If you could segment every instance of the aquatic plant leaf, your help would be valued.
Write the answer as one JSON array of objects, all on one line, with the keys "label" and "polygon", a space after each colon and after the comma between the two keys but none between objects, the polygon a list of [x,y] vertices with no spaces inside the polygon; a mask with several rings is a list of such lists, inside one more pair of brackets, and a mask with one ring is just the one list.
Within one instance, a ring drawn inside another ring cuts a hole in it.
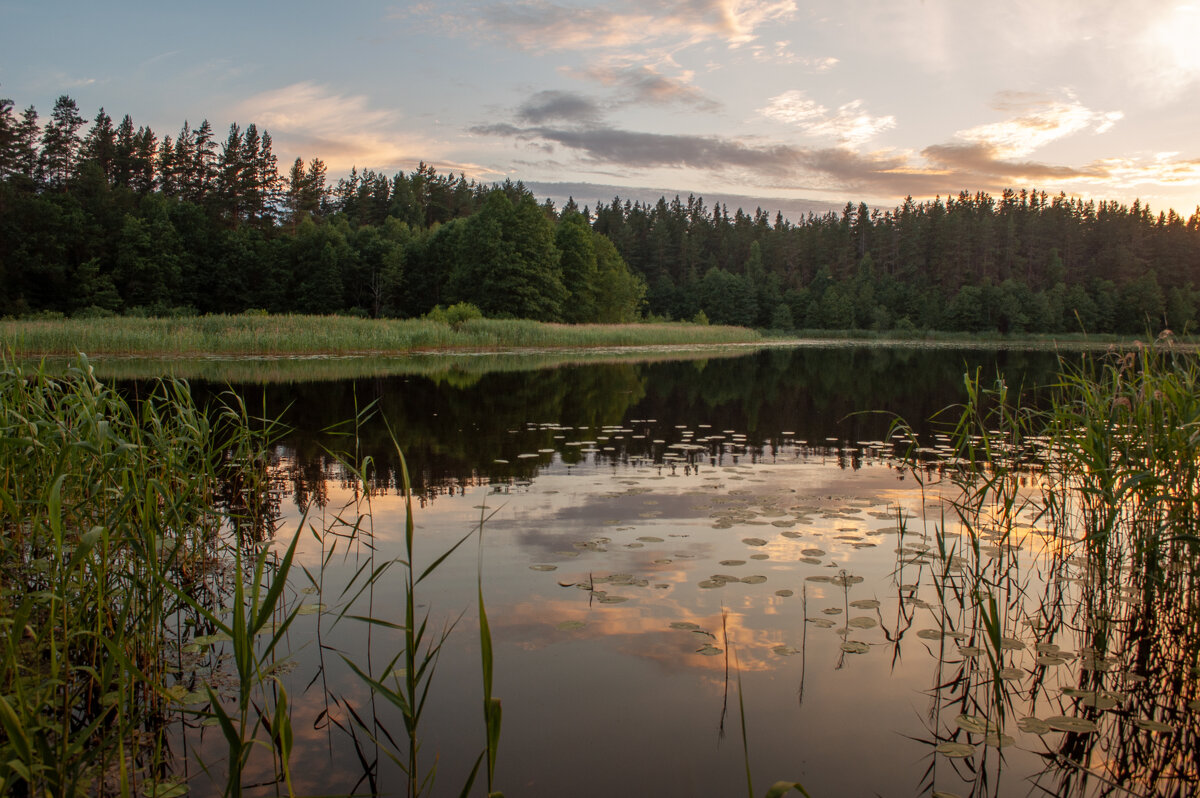
[{"label": "aquatic plant leaf", "polygon": [[723,649],[717,647],[709,644],[696,650],[696,653],[706,656],[714,656],[723,653]]},{"label": "aquatic plant leaf", "polygon": [[874,599],[859,599],[850,602],[849,606],[860,609],[874,609],[881,606],[879,601]]},{"label": "aquatic plant leaf", "polygon": [[1009,637],[1002,637],[1000,640],[1000,649],[1018,651],[1025,650],[1027,647],[1025,643],[1017,639]]},{"label": "aquatic plant leaf", "polygon": [[558,566],[550,564],[534,564],[529,566],[530,570],[545,572],[556,571]]},{"label": "aquatic plant leaf", "polygon": [[1176,731],[1176,726],[1152,719],[1139,717],[1134,719],[1134,724],[1139,728],[1145,731],[1167,733]]},{"label": "aquatic plant leaf", "polygon": [[143,785],[141,793],[145,798],[181,798],[189,793],[189,786],[185,783],[172,780],[169,780],[157,783],[148,782]]},{"label": "aquatic plant leaf", "polygon": [[814,575],[806,577],[806,581],[815,582],[830,583],[833,581],[833,577],[822,575]]},{"label": "aquatic plant leaf", "polygon": [[301,616],[312,615],[320,613],[326,608],[324,604],[321,603],[303,604],[296,609],[296,615]]},{"label": "aquatic plant leaf", "polygon": [[807,622],[819,628],[831,628],[837,624],[830,619],[820,618],[807,618]]},{"label": "aquatic plant leaf", "polygon": [[781,597],[790,597],[794,595],[793,591],[789,589],[781,589],[775,591],[775,595]]},{"label": "aquatic plant leaf", "polygon": [[1009,681],[1015,681],[1023,679],[1026,674],[1022,669],[1016,668],[1002,668],[997,672],[997,676],[1001,679]]},{"label": "aquatic plant leaf", "polygon": [[917,637],[929,640],[941,640],[944,636],[942,630],[932,629],[922,629],[917,632]]},{"label": "aquatic plant leaf", "polygon": [[740,582],[747,584],[760,584],[767,581],[767,577],[762,575],[752,575],[741,578]]},{"label": "aquatic plant leaf", "polygon": [[859,641],[853,641],[847,640],[841,644],[841,650],[848,653],[863,654],[867,653],[869,650],[869,644]]},{"label": "aquatic plant leaf", "polygon": [[583,628],[587,625],[584,621],[576,620],[567,620],[556,625],[556,629],[560,631],[573,631]]},{"label": "aquatic plant leaf", "polygon": [[984,744],[996,748],[1002,749],[1013,745],[1015,742],[1014,737],[994,731],[986,734],[984,738]]},{"label": "aquatic plant leaf", "polygon": [[961,758],[970,756],[974,754],[976,749],[975,746],[963,743],[953,742],[944,742],[935,747],[935,751],[947,757]]},{"label": "aquatic plant leaf", "polygon": [[877,624],[876,619],[864,616],[858,616],[860,617],[851,618],[847,623],[848,626],[854,628],[863,629],[874,628]]},{"label": "aquatic plant leaf", "polygon": [[972,733],[981,734],[985,734],[991,731],[996,731],[997,728],[995,724],[978,715],[961,714],[955,718],[955,725],[959,728]]},{"label": "aquatic plant leaf", "polygon": [[678,630],[696,630],[700,629],[699,625],[691,622],[681,621],[677,621],[670,624],[670,628]]},{"label": "aquatic plant leaf", "polygon": [[1046,724],[1052,729],[1057,731],[1083,733],[1090,733],[1095,732],[1099,729],[1093,721],[1084,718],[1073,716],[1055,716],[1046,719]]},{"label": "aquatic plant leaf", "polygon": [[975,657],[982,656],[985,652],[983,648],[972,646],[958,646],[959,654],[965,657]]},{"label": "aquatic plant leaf", "polygon": [[617,595],[603,595],[596,600],[601,603],[610,604],[622,603],[628,601],[629,597]]},{"label": "aquatic plant leaf", "polygon": [[1034,716],[1028,716],[1022,718],[1017,721],[1017,726],[1021,731],[1034,734],[1043,735],[1053,731],[1048,723]]},{"label": "aquatic plant leaf", "polygon": [[732,567],[744,565],[746,564],[746,560],[723,560],[718,563],[723,566]]},{"label": "aquatic plant leaf", "polygon": [[743,543],[750,546],[755,546],[755,547],[767,545],[767,541],[763,539],[754,537],[743,538],[742,541]]}]

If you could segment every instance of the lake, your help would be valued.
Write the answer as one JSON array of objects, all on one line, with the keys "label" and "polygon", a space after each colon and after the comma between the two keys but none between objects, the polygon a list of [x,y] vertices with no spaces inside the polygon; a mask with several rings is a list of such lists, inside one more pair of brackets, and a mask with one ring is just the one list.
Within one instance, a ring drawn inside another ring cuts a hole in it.
[{"label": "lake", "polygon": [[[504,707],[494,784],[508,796],[614,795],[723,796],[764,793],[776,780],[799,781],[811,795],[1013,795],[1190,794],[1196,785],[1196,633],[1187,613],[1148,629],[1131,610],[1164,597],[1139,591],[1136,578],[1101,599],[1078,542],[1045,522],[1035,475],[1020,477],[1020,500],[1007,520],[962,518],[962,483],[944,426],[928,419],[963,399],[964,373],[1018,387],[1050,383],[1057,363],[1053,352],[844,346],[654,354],[655,360],[530,367],[518,359],[478,369],[465,359],[449,368],[338,379],[235,384],[251,410],[287,421],[268,470],[273,499],[260,509],[281,553],[301,530],[285,601],[300,610],[275,661],[293,711],[292,783],[299,794],[404,793],[408,744],[401,712],[362,677],[396,688],[404,674],[406,514],[396,444],[405,457],[413,491],[413,563],[417,573],[437,565],[412,591],[417,621],[427,616],[426,639],[441,643],[418,729],[420,778],[437,765],[429,795],[457,795],[485,745],[478,592],[481,585],[494,651],[493,693]],[[194,795],[215,791],[196,764],[223,756],[219,730],[193,719],[175,740]],[[182,656],[182,682],[220,684],[228,666],[226,642],[202,639]],[[280,791],[271,756],[253,756],[248,780],[260,795]],[[914,468],[900,460],[894,418],[908,419],[921,447]],[[225,386],[200,379],[195,392],[218,395]],[[370,462],[360,476],[346,462]]]}]

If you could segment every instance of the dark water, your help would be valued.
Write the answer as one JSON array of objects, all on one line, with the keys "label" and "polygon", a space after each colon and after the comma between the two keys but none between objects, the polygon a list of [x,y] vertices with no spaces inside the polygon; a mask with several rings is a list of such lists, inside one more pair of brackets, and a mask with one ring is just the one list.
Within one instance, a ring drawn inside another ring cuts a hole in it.
[{"label": "dark water", "polygon": [[[343,590],[357,575],[403,554],[404,505],[397,489],[398,460],[388,425],[405,454],[417,496],[415,560],[419,571],[486,517],[481,544],[471,540],[417,587],[417,605],[446,636],[420,730],[422,768],[438,763],[434,795],[456,795],[483,745],[476,579],[480,568],[496,651],[494,691],[505,707],[496,783],[508,796],[745,796],[747,757],[758,795],[778,780],[799,780],[812,795],[958,795],[1103,794],[1106,782],[1089,775],[1116,736],[1017,728],[1018,718],[1073,715],[1061,696],[1091,674],[1070,663],[1038,664],[1044,627],[1035,621],[1051,578],[1038,565],[1050,547],[1030,514],[1020,546],[974,556],[1005,557],[1013,591],[1003,594],[1007,709],[1002,738],[986,742],[995,672],[988,664],[977,604],[928,556],[953,493],[935,471],[917,479],[894,462],[886,440],[895,414],[910,420],[931,446],[939,441],[928,418],[962,399],[963,374],[1003,375],[1011,386],[1046,384],[1055,373],[1052,353],[874,348],[772,349],[739,357],[264,386],[235,386],[247,401],[293,426],[278,446],[280,537],[289,540],[303,516],[306,529],[296,556],[320,588],[297,576],[290,601],[324,605],[324,611],[296,620],[286,681],[295,713],[294,783],[300,793],[402,792],[402,774],[386,752],[405,758],[400,717],[346,666],[347,658],[382,679],[400,648],[397,632],[336,616],[361,614],[402,623],[404,599],[400,577],[381,579],[363,594]],[[329,449],[354,450],[371,461],[369,520],[352,543],[344,531],[369,507]],[[189,751],[216,757],[220,742],[211,728],[188,738]],[[375,414],[340,438],[328,430],[370,405]],[[954,742],[971,746],[965,758],[936,746]],[[271,782],[269,758],[263,757],[256,777]],[[1059,598],[1077,602],[1078,586]]]}]

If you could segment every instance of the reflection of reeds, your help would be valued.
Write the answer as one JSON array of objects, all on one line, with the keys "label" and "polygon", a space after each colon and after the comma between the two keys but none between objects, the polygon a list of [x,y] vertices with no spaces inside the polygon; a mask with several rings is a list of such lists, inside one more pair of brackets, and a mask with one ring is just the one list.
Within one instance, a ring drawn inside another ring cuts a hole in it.
[{"label": "reflection of reeds", "polygon": [[[1044,734],[1046,770],[1035,782],[1058,796],[1115,790],[1135,794],[1193,794],[1200,782],[1200,771],[1192,756],[1200,729],[1195,708],[1200,626],[1195,564],[1200,542],[1196,497],[1200,472],[1200,373],[1194,355],[1178,351],[1168,336],[1154,345],[1073,364],[1064,359],[1041,409],[1026,408],[1001,380],[985,388],[977,376],[966,380],[967,398],[952,426],[953,454],[936,466],[954,490],[950,501],[956,517],[935,525],[937,551],[931,577],[943,607],[944,631],[955,614],[963,631],[982,642],[991,678],[975,679],[965,660],[957,676],[938,680],[935,695],[953,694],[952,705],[995,718],[1002,734],[1016,710],[1033,717],[1019,721],[1026,732]],[[968,779],[981,791],[985,771],[981,763]],[[959,736],[952,723],[949,737],[935,730],[935,740]],[[925,469],[913,449],[912,467]]]}]

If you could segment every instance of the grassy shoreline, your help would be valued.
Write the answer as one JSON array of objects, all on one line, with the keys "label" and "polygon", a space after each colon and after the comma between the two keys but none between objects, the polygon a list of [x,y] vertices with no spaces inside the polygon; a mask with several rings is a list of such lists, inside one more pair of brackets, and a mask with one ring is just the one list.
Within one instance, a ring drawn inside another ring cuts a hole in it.
[{"label": "grassy shoreline", "polygon": [[[474,319],[455,326],[425,319],[377,320],[335,316],[241,314],[178,318],[50,319],[0,320],[0,348],[19,359],[74,357],[79,351],[94,356],[181,359],[216,357],[271,358],[348,356],[405,357],[437,354],[534,353],[592,350],[737,345],[782,346],[965,346],[969,347],[1099,349],[1135,341],[1137,336],[1089,335],[1080,333],[1007,335],[929,331],[904,334],[897,331],[835,330],[803,330],[786,333],[757,331],[745,328],[674,323],[571,325],[520,320]],[[1186,348],[1197,344],[1194,335],[1175,339]]]},{"label": "grassy shoreline", "polygon": [[479,319],[466,321],[458,327],[425,319],[389,320],[293,315],[247,315],[180,318],[143,318],[16,320],[0,320],[0,343],[18,358],[65,355],[83,351],[91,355],[155,355],[159,356],[387,354],[402,355],[435,351],[487,351],[512,348],[583,348],[658,345],[686,345],[758,342],[761,334],[745,328],[684,324],[570,325],[518,320]]}]

